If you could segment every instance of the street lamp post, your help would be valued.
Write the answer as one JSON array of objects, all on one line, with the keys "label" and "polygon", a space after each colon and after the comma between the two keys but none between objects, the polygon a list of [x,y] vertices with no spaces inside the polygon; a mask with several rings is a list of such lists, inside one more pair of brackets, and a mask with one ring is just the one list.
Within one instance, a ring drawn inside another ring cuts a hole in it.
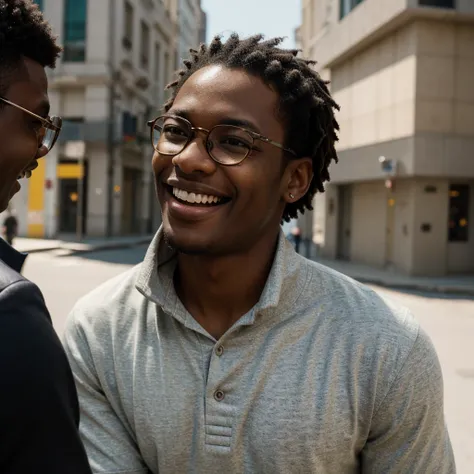
[{"label": "street lamp post", "polygon": [[110,76],[109,89],[109,103],[107,135],[107,149],[108,153],[107,174],[107,220],[106,233],[107,237],[112,237],[113,233],[114,184],[115,152],[115,143],[114,145],[115,132],[114,128],[115,122],[115,83],[116,79],[115,74],[115,29],[116,25],[115,12],[115,0],[110,0],[109,33],[109,72]]}]

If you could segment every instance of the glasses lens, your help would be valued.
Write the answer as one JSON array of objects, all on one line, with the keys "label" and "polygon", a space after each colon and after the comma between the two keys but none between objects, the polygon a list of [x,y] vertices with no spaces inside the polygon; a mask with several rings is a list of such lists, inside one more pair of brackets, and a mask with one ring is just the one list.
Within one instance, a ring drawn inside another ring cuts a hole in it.
[{"label": "glasses lens", "polygon": [[188,123],[184,120],[178,118],[168,117],[160,117],[155,123],[152,130],[152,140],[154,148],[160,153],[166,155],[174,155],[178,154],[183,150],[191,136],[192,132]]},{"label": "glasses lens", "polygon": [[218,162],[225,165],[230,165],[237,164],[244,160],[251,150],[253,145],[253,139],[251,135],[242,129],[233,126],[219,125],[212,130],[209,136],[209,152],[214,159]]},{"label": "glasses lens", "polygon": [[50,151],[53,147],[59,135],[60,129],[61,129],[62,121],[60,117],[51,117],[50,120],[53,126],[53,127],[44,126],[42,130],[40,135],[41,145],[45,147]]}]

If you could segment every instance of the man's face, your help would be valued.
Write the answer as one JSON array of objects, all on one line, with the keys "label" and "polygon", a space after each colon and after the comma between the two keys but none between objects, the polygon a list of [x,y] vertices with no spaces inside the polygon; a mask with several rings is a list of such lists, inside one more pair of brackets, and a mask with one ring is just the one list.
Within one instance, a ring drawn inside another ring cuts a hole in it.
[{"label": "man's face", "polygon": [[[266,237],[273,238],[278,230],[285,204],[284,196],[287,189],[282,149],[258,140],[254,142],[255,149],[242,163],[232,166],[224,166],[213,161],[206,150],[204,133],[198,132],[195,137],[182,152],[174,156],[166,156],[155,153],[153,163],[158,195],[162,209],[164,234],[170,244],[181,252],[195,254],[222,255],[245,252],[259,240]],[[214,65],[203,68],[191,76],[181,88],[168,114],[185,116],[193,126],[211,130],[214,126],[232,121],[250,122],[254,131],[280,144],[284,144],[284,128],[277,115],[278,96],[263,81],[240,70],[233,70]],[[219,196],[222,201],[217,204],[185,204],[173,196],[173,188],[204,195]]]},{"label": "man's face", "polygon": [[[19,191],[21,186],[18,179],[25,171],[34,169],[37,165],[37,160],[45,155],[45,149],[38,147],[39,140],[37,135],[41,128],[41,122],[28,114],[14,107],[3,104],[0,113],[0,211],[6,210],[9,200]],[[40,64],[26,58],[23,61],[24,69],[15,79],[15,74],[10,78],[11,84],[5,94],[4,98],[42,117],[47,117],[49,110],[49,105],[47,93],[47,79],[44,69]]]}]

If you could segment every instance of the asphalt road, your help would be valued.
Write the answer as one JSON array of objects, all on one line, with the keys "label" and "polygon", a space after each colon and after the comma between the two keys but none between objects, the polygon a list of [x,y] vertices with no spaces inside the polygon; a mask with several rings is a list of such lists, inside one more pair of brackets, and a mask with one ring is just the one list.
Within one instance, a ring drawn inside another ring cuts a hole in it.
[{"label": "asphalt road", "polygon": [[[446,297],[422,293],[392,291],[387,289],[375,288],[379,292],[410,308],[432,339],[438,352],[443,370],[445,385],[445,414],[456,457],[459,474],[472,474],[474,470],[474,299]],[[139,247],[130,249],[115,250],[84,254],[80,256],[62,256],[56,252],[32,254],[28,258],[24,271],[25,275],[40,286],[46,298],[56,329],[60,335],[63,331],[65,320],[77,299],[103,282],[128,269],[142,260],[146,247]]]}]

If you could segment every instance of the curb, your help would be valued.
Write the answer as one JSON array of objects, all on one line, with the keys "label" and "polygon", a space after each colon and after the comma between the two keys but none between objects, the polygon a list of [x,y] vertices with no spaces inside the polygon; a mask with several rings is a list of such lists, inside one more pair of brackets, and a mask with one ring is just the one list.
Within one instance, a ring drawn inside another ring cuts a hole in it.
[{"label": "curb", "polygon": [[76,254],[87,253],[104,250],[111,250],[125,248],[129,248],[150,243],[153,237],[143,238],[143,239],[131,242],[121,242],[98,244],[92,244],[70,243],[63,242],[53,246],[48,247],[34,248],[29,250],[25,249],[20,250],[21,253],[31,254],[44,252],[48,252],[56,250],[63,250],[68,251],[72,254]]},{"label": "curb", "polygon": [[20,253],[31,254],[37,253],[48,252],[56,250],[61,247],[55,246],[51,247],[45,247],[30,249],[32,250],[24,249],[18,250]]},{"label": "curb", "polygon": [[375,278],[359,276],[346,275],[364,284],[371,284],[391,289],[410,290],[420,291],[433,293],[446,294],[465,296],[474,296],[474,287],[470,288],[468,287],[450,286],[436,285],[413,283],[401,283],[391,282]]}]

